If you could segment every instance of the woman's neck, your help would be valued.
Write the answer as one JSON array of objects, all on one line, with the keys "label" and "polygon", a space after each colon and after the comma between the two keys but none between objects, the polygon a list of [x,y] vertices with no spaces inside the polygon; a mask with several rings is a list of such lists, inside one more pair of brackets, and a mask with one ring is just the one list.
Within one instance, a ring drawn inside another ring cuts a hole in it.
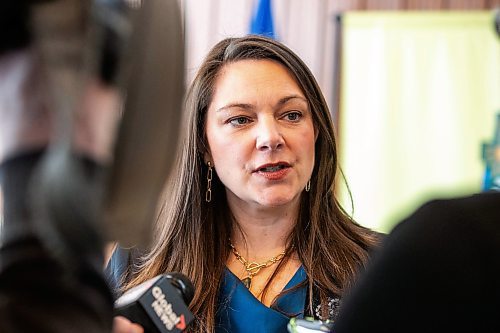
[{"label": "woman's neck", "polygon": [[264,261],[284,251],[287,245],[288,238],[293,229],[297,219],[299,206],[298,201],[289,205],[262,209],[258,207],[243,206],[230,203],[230,208],[235,220],[231,236],[231,242],[242,256],[249,261]]}]

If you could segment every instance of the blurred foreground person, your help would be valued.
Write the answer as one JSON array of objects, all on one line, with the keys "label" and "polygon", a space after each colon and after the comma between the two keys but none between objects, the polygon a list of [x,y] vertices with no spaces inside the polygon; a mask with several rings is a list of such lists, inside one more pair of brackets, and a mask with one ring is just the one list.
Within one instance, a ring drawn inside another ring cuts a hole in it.
[{"label": "blurred foreground person", "polygon": [[[134,173],[139,177],[141,170],[121,164],[126,158],[137,159],[149,164],[148,172],[156,177],[143,179],[139,188],[148,194],[136,201],[147,203],[137,209],[145,212],[154,205],[155,187],[161,188],[162,177],[168,170],[169,159],[147,159],[151,155],[158,155],[157,151],[142,149],[148,153],[138,154],[131,143],[135,135],[150,138],[149,134],[163,142],[158,130],[176,138],[176,121],[163,123],[161,128],[154,125],[156,116],[170,115],[170,106],[151,96],[151,91],[171,97],[171,93],[182,95],[176,88],[183,85],[177,74],[170,77],[177,82],[169,88],[151,88],[144,83],[159,76],[150,75],[152,67],[165,78],[165,68],[158,68],[154,57],[141,67],[141,79],[134,79],[135,89],[127,95],[135,97],[127,100],[123,116],[116,70],[120,51],[120,33],[131,31],[130,22],[121,19],[119,26],[102,26],[99,35],[92,20],[114,14],[111,24],[116,23],[125,2],[121,1],[60,0],[24,0],[20,1],[3,1],[0,6],[0,126],[0,178],[4,200],[0,255],[0,332],[112,332],[113,299],[102,273],[103,261],[103,247],[107,232],[102,209],[104,198],[115,198],[106,213],[117,211],[123,205],[116,198],[130,193],[130,187],[121,177]],[[115,319],[114,332],[143,332],[142,328],[120,317]],[[166,46],[165,39],[158,41],[148,33],[152,24],[144,24],[139,31],[149,37],[152,44]],[[134,113],[134,103],[139,104],[145,99],[149,100],[146,115]],[[174,147],[176,139],[153,146],[168,151]],[[121,116],[120,128],[114,154],[112,150],[116,126]],[[170,62],[177,72],[183,71],[178,61]],[[149,127],[147,121],[152,122],[147,134],[141,133],[141,126]],[[123,225],[121,231],[130,234],[130,227]],[[141,225],[143,231],[139,236],[147,239],[146,229]],[[112,185],[107,190],[104,185],[109,178]],[[126,58],[137,59],[136,52]],[[172,34],[181,32],[172,28]],[[133,78],[135,69],[129,69]],[[164,53],[156,52],[164,59]],[[161,108],[150,103],[161,104]],[[152,186],[155,181],[161,184]]]},{"label": "blurred foreground person", "polygon": [[[4,216],[0,254],[0,332],[111,332],[113,299],[98,269],[102,256],[102,241],[87,219],[76,210],[74,218],[81,222],[80,226],[86,235],[91,235],[95,243],[92,250],[82,252],[79,258],[75,257],[70,270],[49,250],[41,239],[37,225],[43,214],[35,210],[32,205],[33,189],[32,183],[48,146],[53,138],[56,117],[51,98],[49,79],[39,51],[34,45],[30,27],[31,3],[27,1],[2,2],[0,12],[2,17],[0,65],[0,152],[0,177],[4,200]],[[106,108],[106,104],[116,104],[116,92],[94,79],[87,84],[88,94],[86,102],[91,103],[106,115],[115,111]],[[87,183],[95,185],[103,168],[90,153],[100,145],[82,139],[78,149]],[[94,128],[89,124],[78,124],[74,135],[81,135]],[[83,188],[79,198],[83,205],[89,204],[88,188]],[[69,14],[84,15],[83,1]],[[87,120],[99,120],[92,117],[90,108],[81,113],[88,116]],[[78,29],[74,34],[83,33]]]},{"label": "blurred foreground person", "polygon": [[433,201],[425,205],[393,230],[386,239],[383,246],[344,304],[334,328],[334,333],[381,332],[500,332],[500,210],[500,192],[490,192],[459,199]]}]

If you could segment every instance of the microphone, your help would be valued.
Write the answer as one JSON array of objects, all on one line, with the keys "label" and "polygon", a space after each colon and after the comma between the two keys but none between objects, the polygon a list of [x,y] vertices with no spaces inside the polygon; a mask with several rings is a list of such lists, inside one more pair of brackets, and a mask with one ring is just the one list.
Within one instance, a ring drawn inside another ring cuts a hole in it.
[{"label": "microphone", "polygon": [[123,316],[136,323],[141,325],[146,333],[182,332],[194,318],[193,314],[189,310],[186,304],[190,303],[194,295],[194,287],[187,277],[180,273],[169,273],[157,276],[131,289],[125,293],[115,301],[115,315]]},{"label": "microphone", "polygon": [[287,328],[289,333],[305,333],[328,332],[332,332],[333,328],[333,321],[325,321],[315,320],[312,318],[306,318],[302,319],[298,318],[291,318],[290,322],[288,323]]}]

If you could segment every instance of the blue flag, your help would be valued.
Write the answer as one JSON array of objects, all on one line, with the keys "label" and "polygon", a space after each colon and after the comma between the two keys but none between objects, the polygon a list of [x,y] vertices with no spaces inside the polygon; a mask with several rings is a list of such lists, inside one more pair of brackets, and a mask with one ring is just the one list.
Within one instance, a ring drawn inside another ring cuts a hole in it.
[{"label": "blue flag", "polygon": [[257,8],[252,19],[251,24],[250,33],[260,35],[266,36],[274,39],[275,37],[271,7],[271,0],[259,0]]}]

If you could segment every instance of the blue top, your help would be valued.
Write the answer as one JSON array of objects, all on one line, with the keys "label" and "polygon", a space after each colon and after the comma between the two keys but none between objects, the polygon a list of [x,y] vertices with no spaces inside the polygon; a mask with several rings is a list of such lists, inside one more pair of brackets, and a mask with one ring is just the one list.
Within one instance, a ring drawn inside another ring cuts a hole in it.
[{"label": "blue top", "polygon": [[[290,317],[282,313],[288,314],[292,317],[298,317],[302,319],[306,300],[306,293],[307,289],[305,286],[284,295],[278,298],[273,307],[268,307],[261,303],[243,284],[230,270],[226,268],[220,292],[216,319],[217,323],[216,328],[216,333],[225,333],[230,332],[234,333],[259,332],[288,332],[287,327]],[[302,265],[298,270],[284,288],[284,290],[289,289],[297,285],[306,279],[306,274]]]}]

